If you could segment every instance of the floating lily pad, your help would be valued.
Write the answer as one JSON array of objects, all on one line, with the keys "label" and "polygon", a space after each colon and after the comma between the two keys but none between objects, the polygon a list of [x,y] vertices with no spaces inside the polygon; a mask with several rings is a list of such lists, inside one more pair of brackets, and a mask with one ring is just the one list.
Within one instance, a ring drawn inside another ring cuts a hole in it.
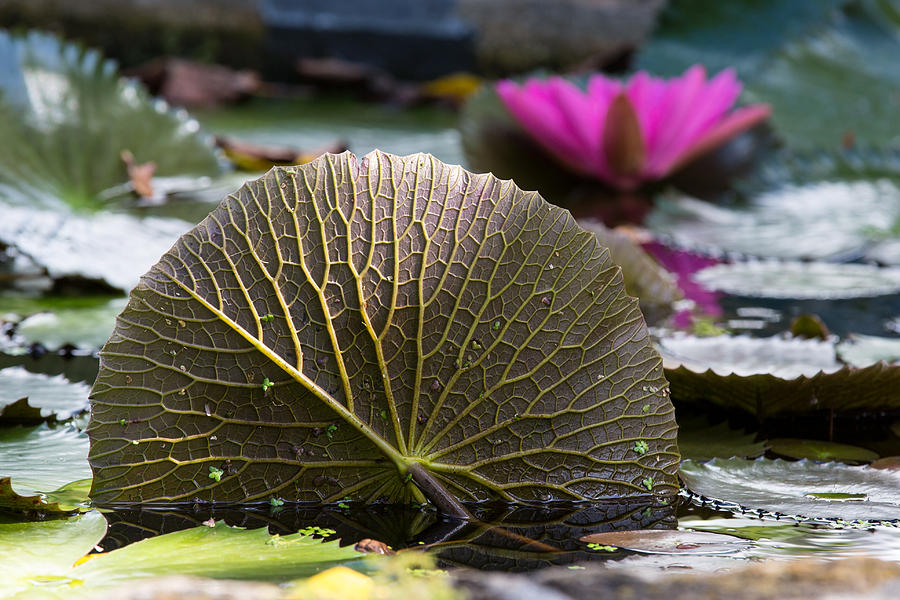
[{"label": "floating lily pad", "polygon": [[740,551],[748,546],[747,542],[729,535],[704,532],[660,530],[636,530],[590,534],[579,539],[583,542],[603,546],[610,546],[636,552],[651,554],[728,554]]},{"label": "floating lily pad", "polygon": [[900,369],[879,363],[863,368],[848,367],[837,361],[834,346],[829,342],[807,339],[753,338],[746,336],[720,336],[704,338],[689,336],[676,336],[661,340],[658,345],[662,355],[674,402],[721,406],[730,409],[738,409],[762,419],[821,410],[850,411],[875,411],[900,408]]},{"label": "floating lily pad", "polygon": [[768,261],[752,261],[739,263],[714,265],[695,273],[694,279],[708,289],[727,293],[735,296],[792,299],[800,300],[811,299],[837,299],[868,298],[896,293],[900,288],[900,268],[879,267],[865,264],[847,264]]},{"label": "floating lily pad", "polygon": [[76,566],[75,562],[90,551],[102,538],[106,530],[106,521],[98,511],[93,511],[73,519],[47,522],[0,525],[0,591],[4,596],[21,591],[39,592],[50,598],[93,597],[99,592],[130,582],[166,575],[192,575],[216,578],[283,581],[311,575],[333,565],[355,560],[363,556],[351,546],[340,547],[338,541],[324,542],[311,536],[296,534],[281,536],[269,534],[265,527],[253,530],[229,527],[221,521],[212,526],[201,526],[148,539],[96,556]]},{"label": "floating lily pad", "polygon": [[675,245],[712,254],[733,253],[764,258],[830,260],[863,255],[870,244],[873,231],[891,229],[900,217],[900,187],[886,179],[866,181],[824,181],[799,184],[791,183],[775,189],[750,193],[747,200],[730,206],[710,203],[687,197],[661,197],[645,223],[655,234]]},{"label": "floating lily pad", "polygon": [[771,451],[779,455],[792,458],[822,461],[863,462],[869,462],[877,459],[880,455],[867,449],[851,445],[818,440],[808,440],[788,438],[778,438],[768,441]]},{"label": "floating lily pad", "polygon": [[102,297],[88,298],[82,302],[61,302],[55,307],[53,301],[28,303],[26,302],[14,303],[14,310],[24,317],[17,322],[15,329],[16,341],[23,345],[38,343],[49,349],[57,349],[69,343],[83,349],[99,349],[108,338],[114,327],[115,317],[125,307],[126,297]]},{"label": "floating lily pad", "polygon": [[[77,509],[80,504],[86,502],[91,480],[91,472],[87,462],[88,442],[87,436],[70,426],[49,427],[43,425],[33,428],[0,428],[0,481],[11,480],[0,495],[0,507],[18,511],[26,506],[31,510],[47,512],[65,512]],[[38,503],[30,502],[23,504],[23,498],[30,498],[40,494],[42,502]]]},{"label": "floating lily pad", "polygon": [[880,361],[891,364],[900,361],[900,338],[890,338],[857,334],[852,334],[850,338],[839,343],[836,347],[837,353],[841,360],[850,365],[858,367],[870,365]]},{"label": "floating lily pad", "polygon": [[[691,491],[709,498],[734,503],[743,507],[805,518],[878,521],[885,520],[900,520],[900,473],[861,466],[850,466],[838,463],[820,463],[807,460],[792,462],[781,460],[716,459],[702,464],[687,460],[682,463],[680,474],[686,485]],[[828,495],[843,495],[865,495],[866,501],[849,502],[829,500]]]},{"label": "floating lily pad", "polygon": [[763,455],[768,447],[765,441],[755,442],[756,434],[733,429],[725,421],[714,425],[705,417],[678,417],[679,426],[678,443],[682,458],[697,461],[706,461],[717,457],[722,458],[738,457],[743,458],[755,458]]},{"label": "floating lily pad", "polygon": [[23,398],[28,398],[28,405],[39,410],[44,417],[53,416],[60,420],[65,420],[88,409],[88,401],[89,387],[83,383],[71,383],[63,375],[50,376],[28,372],[24,367],[11,367],[0,370],[0,408],[10,405]]}]

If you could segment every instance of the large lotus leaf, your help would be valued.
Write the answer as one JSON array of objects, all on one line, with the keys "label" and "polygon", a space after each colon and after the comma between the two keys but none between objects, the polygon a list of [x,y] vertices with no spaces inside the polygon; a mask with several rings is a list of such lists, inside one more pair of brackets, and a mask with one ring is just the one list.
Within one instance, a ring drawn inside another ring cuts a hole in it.
[{"label": "large lotus leaf", "polygon": [[[165,104],[153,100],[137,83],[120,78],[114,64],[96,52],[63,42],[51,35],[35,33],[20,37],[0,31],[0,136],[5,141],[0,150],[0,182],[22,193],[29,204],[37,200],[49,203],[55,198],[79,208],[98,208],[112,189],[129,181],[120,153],[128,149],[139,163],[154,161],[159,176],[187,174],[198,176],[217,174],[221,167],[209,140],[198,132],[199,126],[183,113],[168,110]],[[15,201],[11,194],[2,194],[6,202]]]},{"label": "large lotus leaf", "polygon": [[833,410],[838,412],[896,410],[900,407],[900,369],[881,363],[858,368],[843,365],[837,361],[833,344],[819,340],[720,336],[705,338],[683,336],[662,339],[659,344],[674,402],[716,406],[738,409],[762,419],[823,410]]},{"label": "large lotus leaf", "polygon": [[744,507],[799,517],[864,521],[900,520],[900,473],[863,467],[856,467],[835,463],[819,463],[807,460],[792,462],[781,460],[716,459],[702,464],[686,461],[682,464],[680,475],[689,489],[708,498],[735,503]]},{"label": "large lotus leaf", "polygon": [[594,236],[580,229],[568,213],[491,175],[473,175],[423,154],[400,158],[375,151],[360,160],[349,154],[327,155],[301,167],[274,170],[227,199],[162,258],[137,287],[101,355],[101,371],[92,393],[91,462],[95,476],[92,497],[100,504],[205,500],[238,502],[261,501],[274,496],[300,501],[375,500],[432,500],[448,511],[463,512],[456,501],[592,499],[676,492],[674,473],[678,460],[673,413],[661,367],[635,300],[625,294],[621,273]]},{"label": "large lotus leaf", "polygon": [[820,262],[786,262],[771,260],[712,265],[692,275],[695,281],[710,290],[724,292],[735,296],[802,300],[870,298],[895,294],[900,290],[900,267],[879,267],[866,264],[839,264]]},{"label": "large lotus leaf", "polygon": [[0,428],[0,508],[15,511],[27,510],[49,513],[74,511],[86,501],[91,475],[87,460],[88,446],[87,436],[70,426],[49,427],[45,424],[30,428]]},{"label": "large lotus leaf", "polygon": [[778,185],[769,176],[768,185],[763,191],[754,190],[747,193],[744,201],[731,205],[717,205],[682,196],[658,198],[654,211],[647,218],[647,226],[656,234],[676,245],[714,254],[733,253],[768,258],[833,260],[862,255],[871,243],[874,232],[892,229],[900,217],[900,188],[890,180],[884,179],[865,181],[811,181]]},{"label": "large lotus leaf", "polygon": [[17,598],[96,598],[98,593],[123,584],[165,575],[194,575],[227,579],[246,579],[283,581],[311,575],[335,564],[359,559],[361,555],[350,546],[341,548],[338,541],[325,542],[299,533],[283,536],[269,535],[265,528],[250,530],[229,527],[222,522],[162,535],[96,556],[78,565],[73,564],[99,543],[106,530],[106,521],[98,511],[92,511],[77,518],[61,521],[0,525],[0,597],[6,598],[18,592]]},{"label": "large lotus leaf", "polygon": [[89,387],[83,383],[71,383],[61,375],[53,376],[31,373],[20,366],[0,370],[0,409],[24,398],[28,398],[31,406],[39,409],[43,417],[54,416],[61,420],[87,410]]}]

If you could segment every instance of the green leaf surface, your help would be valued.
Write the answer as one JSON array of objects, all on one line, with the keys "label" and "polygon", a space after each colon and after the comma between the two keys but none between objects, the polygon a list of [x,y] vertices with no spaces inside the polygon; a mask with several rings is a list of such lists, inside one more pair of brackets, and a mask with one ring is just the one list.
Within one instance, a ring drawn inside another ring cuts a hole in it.
[{"label": "green leaf surface", "polygon": [[0,312],[10,312],[13,318],[8,318],[8,322],[15,322],[15,338],[13,342],[22,346],[38,343],[49,349],[57,349],[67,344],[71,344],[83,349],[99,349],[105,343],[113,329],[116,315],[124,308],[126,301],[124,297],[111,298],[107,296],[91,297],[67,298],[36,298],[4,299]]},{"label": "green leaf surface", "polygon": [[749,458],[755,458],[764,454],[767,448],[767,441],[755,442],[756,434],[733,429],[725,421],[714,425],[706,417],[679,417],[678,443],[682,458],[700,462],[717,458],[728,458],[732,457]]},{"label": "green leaf surface", "polygon": [[[15,510],[27,509],[47,512],[72,511],[86,501],[91,474],[87,461],[88,437],[71,426],[50,427],[41,425],[33,428],[0,428],[0,480],[3,484],[0,494],[0,507]],[[42,494],[42,502],[38,504],[30,501],[24,504],[22,498],[30,498],[37,494]]]},{"label": "green leaf surface", "polygon": [[877,453],[867,449],[852,445],[818,440],[809,440],[789,438],[777,438],[769,441],[770,448],[773,453],[786,457],[800,459],[809,459],[821,461],[860,462],[870,462],[880,457]]},{"label": "green leaf surface", "polygon": [[[0,524],[0,598],[16,597],[27,597],[27,591],[37,592],[44,591],[48,593],[80,587],[80,581],[71,574],[73,564],[99,544],[106,532],[107,524],[103,516],[97,511],[90,512],[73,518],[39,522],[11,523]],[[23,592],[22,596],[16,594]]]},{"label": "green leaf surface", "polygon": [[60,420],[65,420],[88,409],[89,404],[88,399],[89,387],[83,383],[71,383],[62,375],[50,376],[26,371],[23,366],[0,369],[0,425],[4,424],[4,416],[8,416],[3,409],[23,398],[28,398],[28,404],[39,410],[39,414],[46,418],[52,416]]},{"label": "green leaf surface", "polygon": [[5,559],[0,566],[0,597],[31,598],[93,598],[101,591],[144,579],[176,574],[218,578],[284,581],[311,575],[327,567],[361,558],[352,546],[340,547],[338,541],[325,542],[299,533],[284,536],[270,535],[264,527],[252,530],[230,527],[220,521],[213,526],[202,526],[147,539],[107,553],[97,555],[73,568],[74,563],[100,542],[106,531],[106,521],[98,511],[92,511],[76,518],[49,522],[0,525],[0,555]]},{"label": "green leaf surface", "polygon": [[[208,500],[236,502],[267,501],[270,497],[311,502],[433,500],[446,510],[459,511],[456,502],[495,499],[530,501],[588,499],[674,493],[677,458],[673,413],[661,367],[636,301],[625,294],[621,273],[594,236],[580,229],[568,213],[491,175],[473,175],[423,154],[402,158],[376,152],[363,157],[326,155],[303,167],[274,170],[227,199],[169,251],[138,285],[101,355],[101,372],[93,390],[90,457],[95,476],[92,498],[100,504]],[[640,439],[649,445],[642,455],[631,450]]]},{"label": "green leaf surface", "polygon": [[[744,507],[805,518],[878,521],[885,520],[900,520],[900,496],[896,493],[900,486],[900,473],[836,463],[821,463],[805,460],[794,462],[779,460],[716,459],[702,464],[686,461],[682,463],[680,474],[688,489],[709,498],[734,503]],[[825,499],[827,494],[851,494],[865,496],[865,501],[837,501]]]},{"label": "green leaf surface", "polygon": [[833,344],[817,340],[720,336],[705,338],[678,336],[660,340],[659,346],[664,362],[666,377],[670,381],[673,401],[699,407],[716,406],[740,410],[759,419],[774,417],[784,418],[792,415],[832,409],[837,412],[896,410],[900,405],[900,369],[880,362],[863,368],[845,366],[837,361]]}]

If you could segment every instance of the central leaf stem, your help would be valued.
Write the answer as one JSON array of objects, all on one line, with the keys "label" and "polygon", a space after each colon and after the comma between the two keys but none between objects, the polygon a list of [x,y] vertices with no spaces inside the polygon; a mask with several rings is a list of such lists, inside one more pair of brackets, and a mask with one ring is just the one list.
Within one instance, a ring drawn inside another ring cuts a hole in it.
[{"label": "central leaf stem", "polygon": [[444,486],[434,475],[418,462],[412,462],[407,465],[408,472],[412,475],[412,479],[430,501],[434,503],[442,512],[450,516],[468,520],[475,520],[468,511]]}]

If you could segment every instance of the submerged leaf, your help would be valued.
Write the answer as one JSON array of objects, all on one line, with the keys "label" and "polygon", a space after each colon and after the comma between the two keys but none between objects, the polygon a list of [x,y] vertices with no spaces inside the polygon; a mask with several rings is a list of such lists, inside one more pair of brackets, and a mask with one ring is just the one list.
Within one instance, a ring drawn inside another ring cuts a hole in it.
[{"label": "submerged leaf", "polygon": [[726,421],[713,425],[705,417],[685,418],[679,417],[678,443],[682,458],[700,462],[717,458],[728,458],[732,457],[749,458],[755,458],[764,454],[767,448],[767,442],[763,441],[758,442],[754,441],[757,436],[753,433],[745,433],[730,427]]},{"label": "submerged leaf", "polygon": [[749,546],[746,542],[730,535],[704,532],[660,530],[638,530],[634,531],[612,532],[593,534],[582,537],[581,541],[591,544],[607,545],[636,552],[651,554],[727,554],[737,552]]},{"label": "submerged leaf", "polygon": [[821,461],[864,462],[869,462],[879,458],[878,454],[867,449],[851,445],[818,440],[808,440],[788,438],[779,438],[770,440],[769,444],[772,452],[781,456],[799,459],[803,458]]},{"label": "submerged leaf", "polygon": [[[99,504],[207,500],[243,502],[283,499],[318,502],[429,499],[450,512],[462,512],[457,501],[589,499],[675,493],[678,457],[673,413],[661,367],[636,301],[625,294],[621,273],[594,236],[580,229],[566,212],[489,175],[473,175],[423,154],[400,158],[375,151],[359,160],[349,154],[327,155],[299,168],[276,169],[225,200],[209,217],[180,240],[138,285],[101,355],[101,371],[92,393],[91,462],[96,477],[92,496]],[[641,439],[649,446],[642,455],[631,449]],[[210,478],[210,466],[223,471],[219,481]]]},{"label": "submerged leaf", "polygon": [[[819,463],[806,460],[795,462],[772,460],[716,459],[702,464],[686,461],[682,463],[680,474],[689,490],[709,498],[735,503],[743,507],[799,517],[850,520],[900,520],[900,473],[833,463]],[[857,495],[858,501],[832,501],[827,495]]]}]

